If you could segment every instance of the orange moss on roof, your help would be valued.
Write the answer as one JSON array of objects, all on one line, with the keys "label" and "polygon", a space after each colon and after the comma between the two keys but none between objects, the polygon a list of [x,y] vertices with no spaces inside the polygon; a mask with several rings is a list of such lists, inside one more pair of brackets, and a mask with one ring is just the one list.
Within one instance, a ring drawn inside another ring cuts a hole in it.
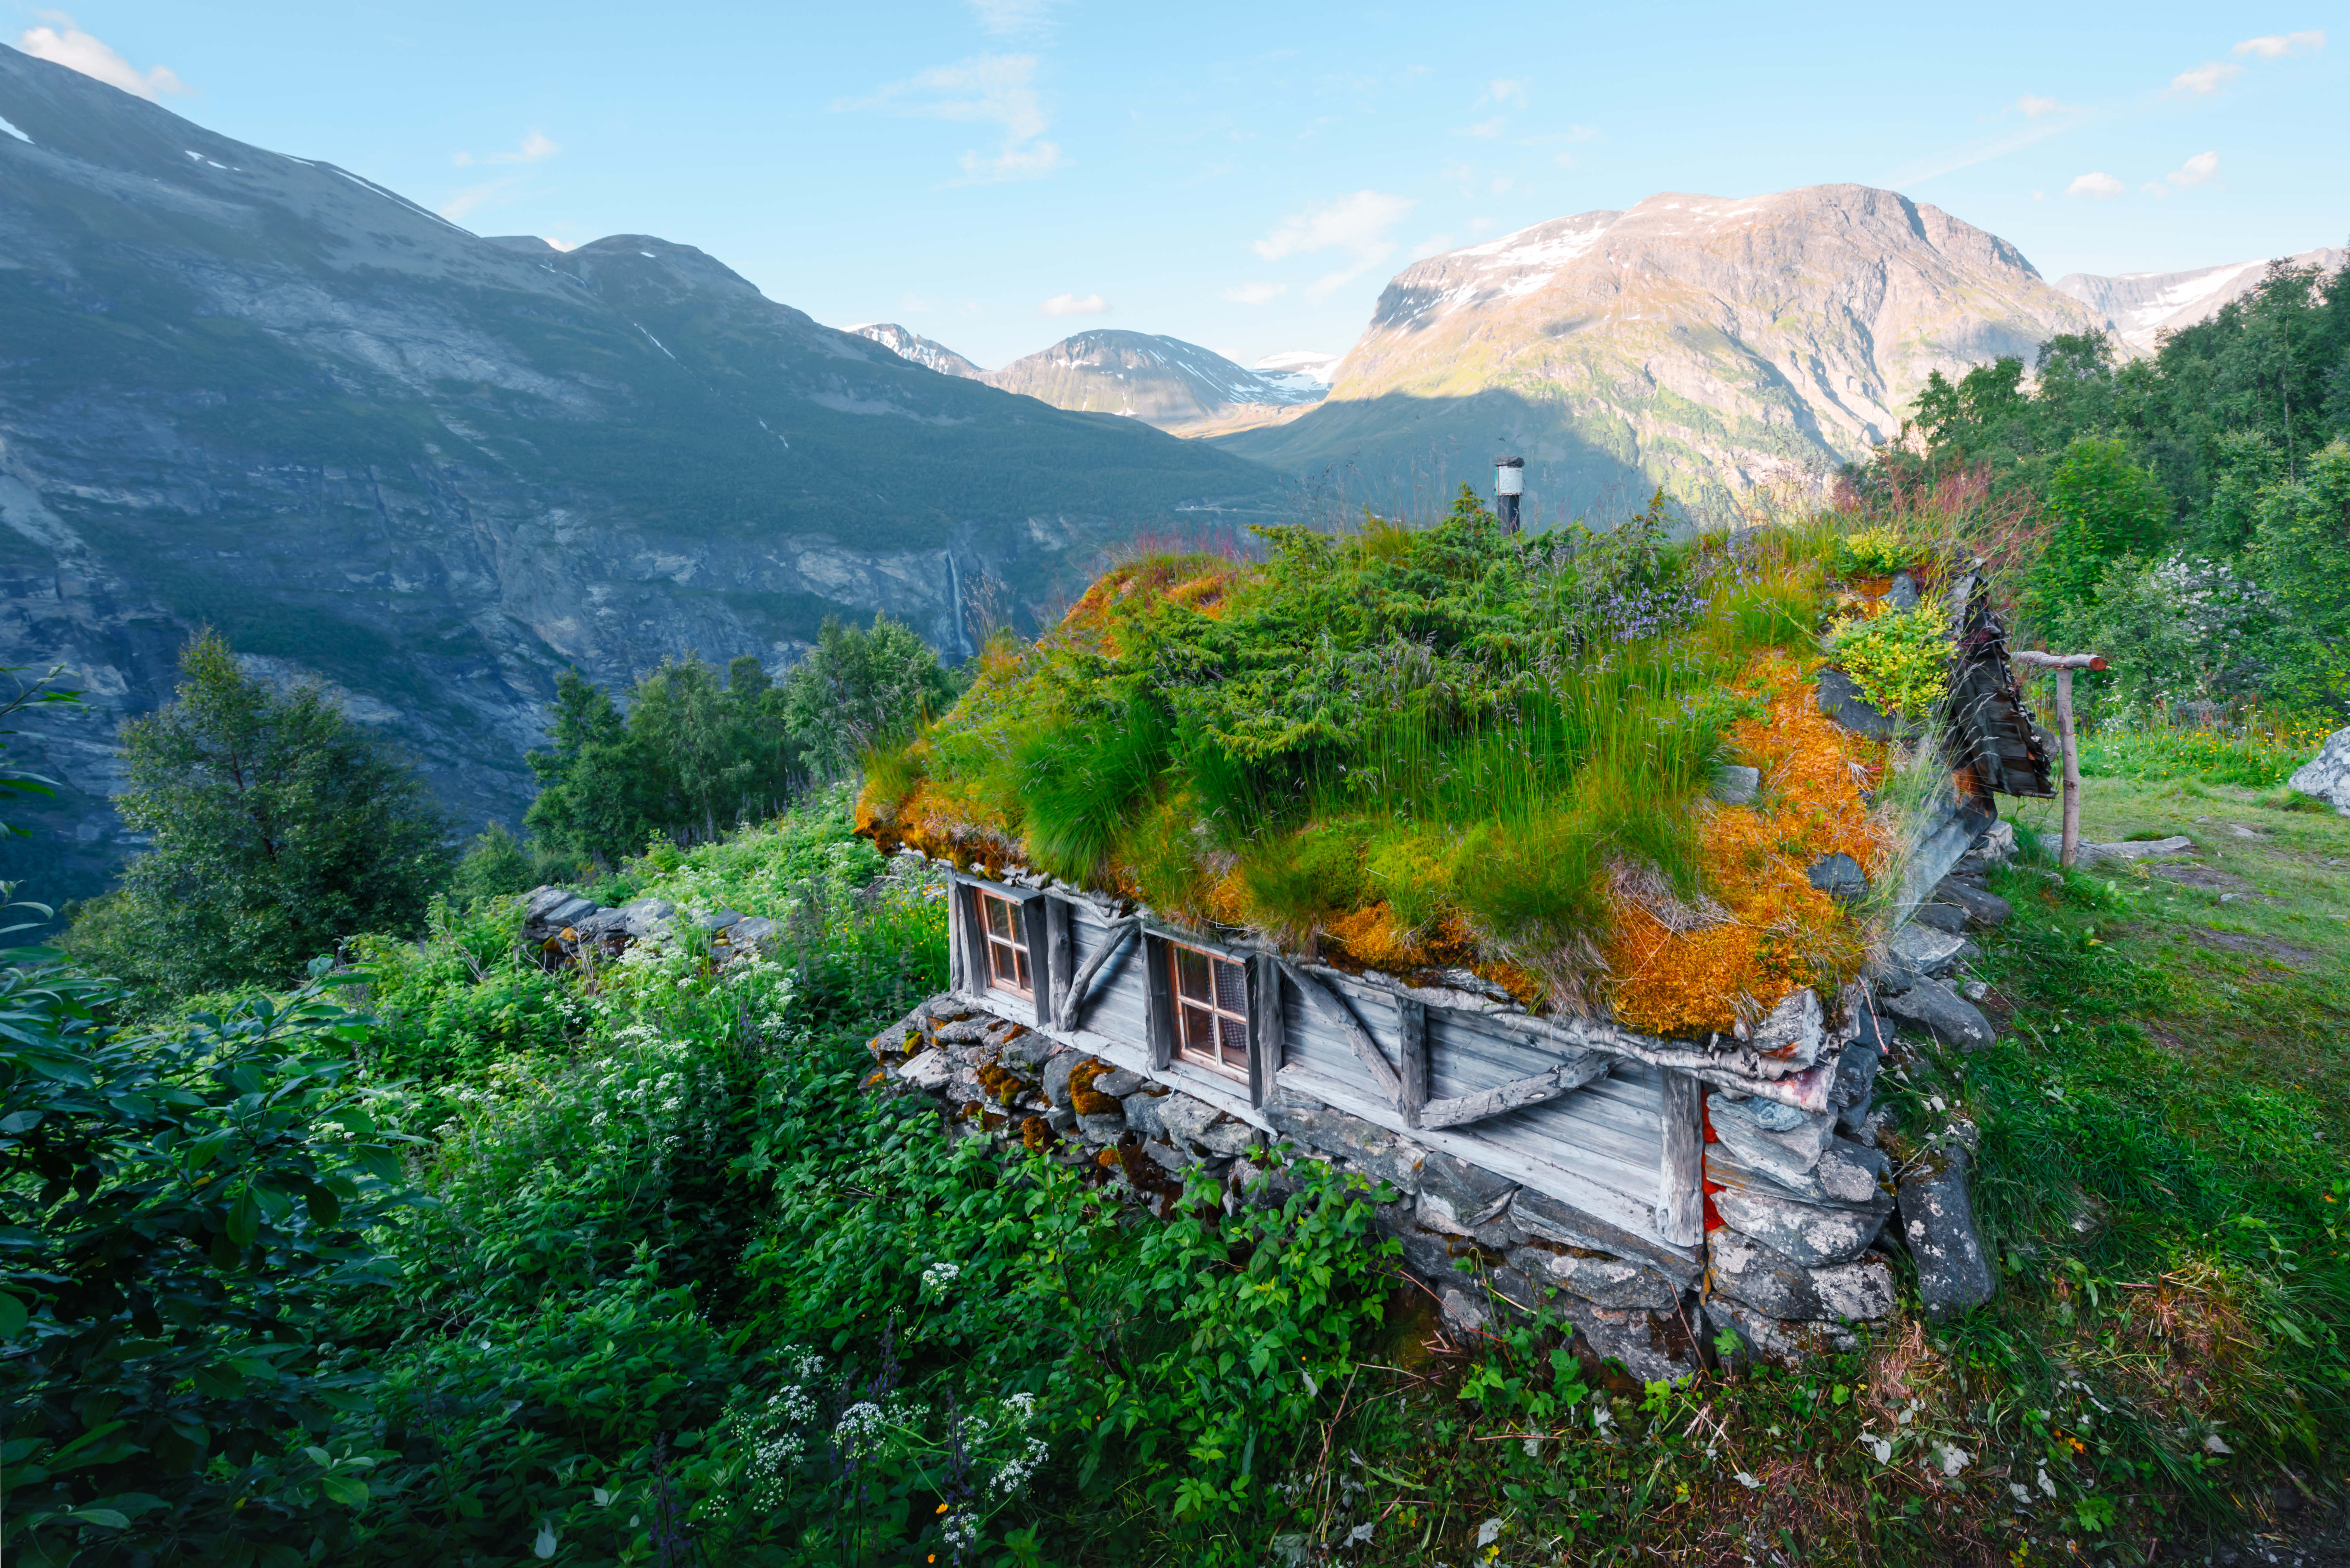
[{"label": "orange moss on roof", "polygon": [[1815,686],[1793,659],[1767,653],[1748,670],[1748,683],[1769,705],[1765,718],[1740,722],[1731,733],[1731,755],[1762,773],[1762,788],[1753,805],[1705,806],[1700,836],[1712,897],[1728,912],[1727,921],[1676,931],[1646,909],[1621,907],[1609,950],[1609,1002],[1619,1020],[1649,1033],[1679,1036],[1730,1032],[1741,1022],[1751,1023],[1798,986],[1810,986],[1828,997],[1866,961],[1865,932],[1849,910],[1809,883],[1808,867],[1830,853],[1848,854],[1874,879],[1890,860],[1891,837],[1860,794],[1882,780],[1884,745],[1842,730],[1818,711]]}]

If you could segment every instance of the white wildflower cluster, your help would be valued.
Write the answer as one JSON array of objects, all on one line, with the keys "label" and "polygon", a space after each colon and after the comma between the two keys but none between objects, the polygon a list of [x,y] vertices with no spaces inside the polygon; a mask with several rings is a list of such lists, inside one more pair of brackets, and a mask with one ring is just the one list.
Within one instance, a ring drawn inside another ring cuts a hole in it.
[{"label": "white wildflower cluster", "polygon": [[960,1265],[951,1262],[941,1262],[927,1266],[921,1276],[921,1289],[924,1293],[943,1299],[960,1277],[961,1270]]},{"label": "white wildflower cluster", "polygon": [[600,1140],[639,1132],[658,1154],[666,1155],[692,1140],[710,1146],[721,1138],[724,1087],[722,1069],[703,1053],[686,1042],[661,1038],[650,1025],[636,1023],[615,1033],[612,1051],[592,1065],[587,1096],[589,1127]]},{"label": "white wildflower cluster", "polygon": [[957,1553],[970,1551],[978,1544],[981,1521],[979,1516],[968,1510],[960,1510],[949,1515],[942,1528],[944,1542]]},{"label": "white wildflower cluster", "polygon": [[822,1355],[788,1348],[776,1356],[792,1370],[795,1382],[775,1392],[752,1414],[747,1423],[754,1459],[752,1495],[756,1505],[771,1511],[784,1503],[792,1472],[816,1451],[808,1433],[817,1419],[820,1405],[816,1384],[826,1369]]},{"label": "white wildflower cluster", "polygon": [[959,1434],[976,1476],[984,1475],[983,1489],[998,1500],[1008,1500],[1023,1490],[1049,1458],[1049,1444],[1026,1431],[1035,1415],[1035,1395],[1023,1392],[982,1404],[962,1416]]}]

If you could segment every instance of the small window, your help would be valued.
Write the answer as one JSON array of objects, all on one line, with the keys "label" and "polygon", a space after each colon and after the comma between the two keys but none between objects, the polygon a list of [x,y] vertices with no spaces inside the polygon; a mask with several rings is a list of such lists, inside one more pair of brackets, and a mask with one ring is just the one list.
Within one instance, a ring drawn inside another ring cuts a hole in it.
[{"label": "small window", "polygon": [[984,891],[976,892],[982,920],[987,964],[989,985],[1033,999],[1034,992],[1030,971],[1030,957],[1023,919],[1023,908],[1020,902]]},{"label": "small window", "polygon": [[1167,943],[1175,1006],[1175,1054],[1181,1058],[1245,1079],[1249,1072],[1249,1022],[1245,969],[1240,962],[1175,943]]}]

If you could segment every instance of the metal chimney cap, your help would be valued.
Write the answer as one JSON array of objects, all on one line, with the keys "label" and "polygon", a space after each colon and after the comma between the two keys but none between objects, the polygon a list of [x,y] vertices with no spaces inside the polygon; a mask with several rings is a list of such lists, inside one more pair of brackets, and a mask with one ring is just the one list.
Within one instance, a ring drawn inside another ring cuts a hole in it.
[{"label": "metal chimney cap", "polygon": [[1520,456],[1502,456],[1494,459],[1494,466],[1523,469],[1525,461]]}]

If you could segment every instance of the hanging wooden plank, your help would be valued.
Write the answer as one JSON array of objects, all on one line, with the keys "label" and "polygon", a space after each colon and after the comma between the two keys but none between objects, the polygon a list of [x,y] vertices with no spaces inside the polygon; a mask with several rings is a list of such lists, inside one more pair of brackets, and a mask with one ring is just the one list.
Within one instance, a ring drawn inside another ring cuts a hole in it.
[{"label": "hanging wooden plank", "polygon": [[1414,1126],[1425,1127],[1456,1127],[1561,1097],[1605,1076],[1612,1066],[1609,1058],[1596,1052],[1580,1054],[1544,1073],[1511,1081],[1471,1094],[1429,1102],[1421,1107]]},{"label": "hanging wooden plank", "polygon": [[1399,996],[1396,999],[1399,1022],[1400,1093],[1398,1106],[1409,1128],[1422,1126],[1422,1113],[1428,1100],[1430,1082],[1430,1047],[1426,1004],[1414,997]]},{"label": "hanging wooden plank", "polygon": [[1285,961],[1280,966],[1315,1010],[1341,1031],[1356,1054],[1391,1105],[1400,1107],[1403,1091],[1400,1077],[1344,1002],[1317,978]]},{"label": "hanging wooden plank", "polygon": [[1666,1242],[1691,1247],[1704,1241],[1704,1199],[1703,1087],[1694,1076],[1669,1069],[1662,1073],[1661,1152],[1657,1210],[1659,1230]]},{"label": "hanging wooden plank", "polygon": [[1105,964],[1123,945],[1128,938],[1139,929],[1140,921],[1135,917],[1110,924],[1105,930],[1098,945],[1072,979],[1063,1000],[1055,1026],[1067,1031],[1078,1027],[1095,979]]}]

